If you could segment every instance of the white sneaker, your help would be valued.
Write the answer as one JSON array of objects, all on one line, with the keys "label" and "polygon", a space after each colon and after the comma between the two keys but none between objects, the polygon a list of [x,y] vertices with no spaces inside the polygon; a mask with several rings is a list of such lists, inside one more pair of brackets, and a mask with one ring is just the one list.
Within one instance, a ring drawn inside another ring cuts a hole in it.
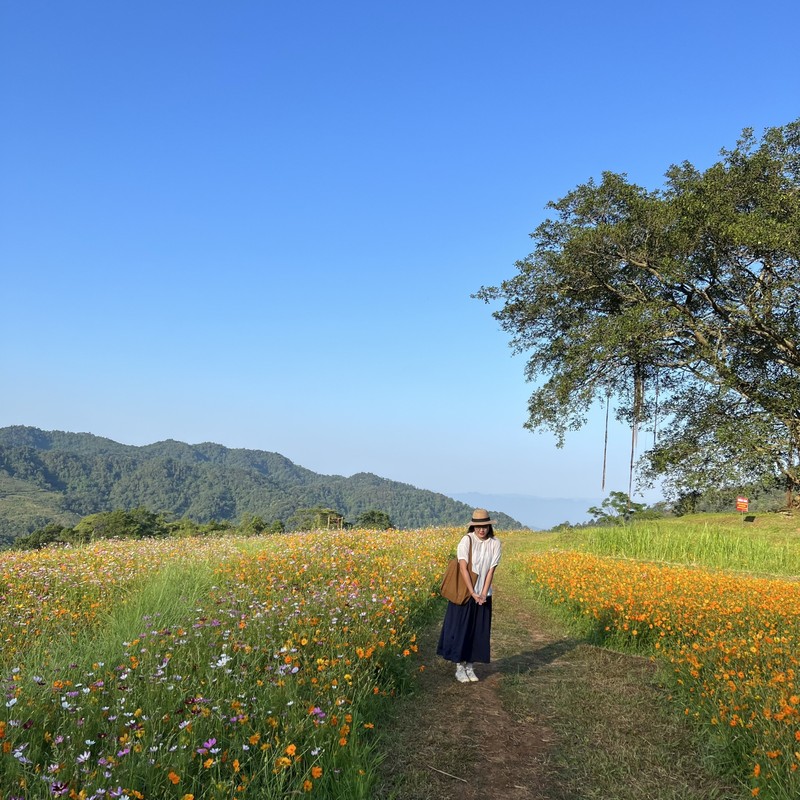
[{"label": "white sneaker", "polygon": [[469,681],[474,682],[480,681],[478,677],[474,671],[472,664],[467,664],[464,671]]},{"label": "white sneaker", "polygon": [[456,680],[462,683],[465,683],[470,681],[464,665],[459,663],[456,670],[455,674]]}]

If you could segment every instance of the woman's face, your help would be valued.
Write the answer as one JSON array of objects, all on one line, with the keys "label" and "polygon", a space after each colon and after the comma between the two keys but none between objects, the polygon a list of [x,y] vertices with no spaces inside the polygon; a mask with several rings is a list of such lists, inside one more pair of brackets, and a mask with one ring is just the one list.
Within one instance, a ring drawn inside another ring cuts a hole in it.
[{"label": "woman's face", "polygon": [[489,526],[477,526],[477,525],[473,527],[473,530],[480,540],[484,540],[487,538],[489,531]]}]

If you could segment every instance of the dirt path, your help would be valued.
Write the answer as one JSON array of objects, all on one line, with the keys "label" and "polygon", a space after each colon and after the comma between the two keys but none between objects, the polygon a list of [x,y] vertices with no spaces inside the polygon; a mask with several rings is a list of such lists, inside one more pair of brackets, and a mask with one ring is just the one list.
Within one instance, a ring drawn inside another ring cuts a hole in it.
[{"label": "dirt path", "polygon": [[[549,636],[501,580],[495,588],[491,665],[476,664],[479,683],[460,684],[454,678],[454,666],[435,656],[440,623],[435,623],[425,633],[420,644],[425,667],[420,676],[418,693],[401,707],[392,737],[399,744],[387,758],[382,796],[392,797],[394,791],[405,800],[491,800],[496,797],[511,800],[541,800],[556,796],[549,782],[552,770],[548,765],[554,738],[550,730],[532,718],[509,713],[501,695],[501,680],[555,663],[575,646],[573,641]],[[420,703],[424,704],[424,714],[419,712]]]},{"label": "dirt path", "polygon": [[644,800],[735,800],[744,796],[741,789],[715,777],[683,717],[668,701],[668,692],[658,683],[656,665],[648,658],[620,654],[563,636],[512,576],[498,572],[493,600],[492,664],[475,666],[480,682],[461,684],[454,679],[454,666],[435,655],[441,620],[436,620],[419,638],[423,667],[414,694],[400,700],[380,746],[388,753],[380,770],[374,797],[389,800]]}]

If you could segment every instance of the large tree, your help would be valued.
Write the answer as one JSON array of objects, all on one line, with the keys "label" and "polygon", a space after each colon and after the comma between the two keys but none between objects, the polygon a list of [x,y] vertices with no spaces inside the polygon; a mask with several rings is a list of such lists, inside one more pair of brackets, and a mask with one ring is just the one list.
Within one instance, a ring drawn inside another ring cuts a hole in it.
[{"label": "large tree", "polygon": [[782,478],[790,494],[797,491],[800,475],[800,121],[766,130],[759,140],[747,129],[733,150],[722,150],[721,159],[703,172],[686,162],[668,169],[664,186],[651,191],[631,183],[624,174],[603,173],[600,182],[588,181],[548,207],[556,213],[533,232],[534,251],[517,264],[517,274],[497,287],[482,287],[476,296],[488,302],[502,300],[503,306],[494,312],[515,351],[529,354],[525,377],[537,384],[529,400],[527,428],[552,430],[563,444],[565,432],[582,426],[592,405],[613,400],[618,416],[636,429],[647,424],[660,437],[645,455],[645,476],[662,475],[677,493],[725,484],[732,485],[768,473]]}]

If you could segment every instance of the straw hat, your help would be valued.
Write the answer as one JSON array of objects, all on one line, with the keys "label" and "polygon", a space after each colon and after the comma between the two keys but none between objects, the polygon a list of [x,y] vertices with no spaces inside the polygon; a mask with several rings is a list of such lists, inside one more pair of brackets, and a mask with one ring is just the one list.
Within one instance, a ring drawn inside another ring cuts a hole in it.
[{"label": "straw hat", "polygon": [[490,526],[496,524],[496,522],[490,518],[489,512],[485,509],[477,508],[473,512],[469,527],[470,530],[477,525],[480,526]]}]

